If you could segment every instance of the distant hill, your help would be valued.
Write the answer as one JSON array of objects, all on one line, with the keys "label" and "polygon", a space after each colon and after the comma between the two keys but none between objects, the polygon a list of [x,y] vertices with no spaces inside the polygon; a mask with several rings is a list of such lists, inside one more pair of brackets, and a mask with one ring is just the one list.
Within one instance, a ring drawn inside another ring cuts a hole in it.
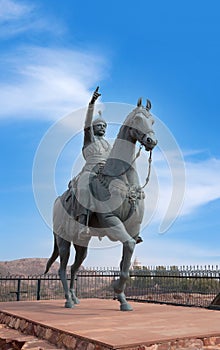
[{"label": "distant hill", "polygon": [[[48,258],[25,258],[16,260],[8,261],[0,261],[0,276],[15,275],[21,275],[25,276],[40,275],[44,273],[46,265]],[[58,273],[59,266],[59,262],[56,261],[51,267],[49,273],[56,274]]]}]

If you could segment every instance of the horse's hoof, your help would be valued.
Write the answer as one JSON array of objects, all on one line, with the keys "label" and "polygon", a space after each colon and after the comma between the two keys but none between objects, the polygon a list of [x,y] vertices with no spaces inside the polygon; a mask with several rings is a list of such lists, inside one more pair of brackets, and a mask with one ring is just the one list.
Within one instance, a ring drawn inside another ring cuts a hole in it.
[{"label": "horse's hoof", "polygon": [[76,305],[79,304],[80,304],[80,300],[76,297],[73,297],[72,299],[75,305],[76,303]]},{"label": "horse's hoof", "polygon": [[126,303],[122,303],[120,306],[120,311],[133,311],[133,309],[130,304]]},{"label": "horse's hoof", "polygon": [[65,308],[74,308],[74,303],[71,301],[66,301],[65,304]]},{"label": "horse's hoof", "polygon": [[73,289],[72,291],[70,288],[70,292],[71,298],[74,304],[80,304],[80,302],[75,293]]}]

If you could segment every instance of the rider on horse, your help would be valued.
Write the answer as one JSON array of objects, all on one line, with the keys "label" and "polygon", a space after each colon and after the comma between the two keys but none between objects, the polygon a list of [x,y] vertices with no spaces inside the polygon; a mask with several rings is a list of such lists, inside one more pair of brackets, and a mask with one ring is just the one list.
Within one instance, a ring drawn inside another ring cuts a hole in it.
[{"label": "rider on horse", "polygon": [[100,95],[98,91],[99,88],[97,87],[89,103],[87,111],[84,129],[84,141],[82,151],[86,163],[83,168],[76,180],[77,181],[76,190],[77,203],[75,209],[75,217],[77,221],[81,224],[79,231],[79,238],[89,234],[89,230],[88,226],[90,214],[92,210],[92,198],[89,187],[89,179],[98,172],[100,168],[104,165],[109,155],[111,150],[111,146],[105,138],[104,138],[107,125],[105,121],[101,116],[97,118],[93,121],[94,106],[96,101]]},{"label": "rider on horse", "polygon": [[[93,94],[88,106],[85,122],[84,131],[84,141],[82,151],[86,163],[78,176],[73,180],[71,185],[76,188],[75,193],[77,200],[74,207],[74,214],[75,218],[80,224],[78,236],[82,238],[89,235],[89,220],[93,207],[92,195],[89,186],[92,177],[96,175],[104,165],[111,151],[111,146],[108,141],[104,138],[107,125],[106,121],[101,116],[101,112],[99,117],[93,120],[94,109],[95,101],[102,95],[98,92],[99,88],[98,86]],[[138,236],[137,243],[142,242],[142,237]]]}]

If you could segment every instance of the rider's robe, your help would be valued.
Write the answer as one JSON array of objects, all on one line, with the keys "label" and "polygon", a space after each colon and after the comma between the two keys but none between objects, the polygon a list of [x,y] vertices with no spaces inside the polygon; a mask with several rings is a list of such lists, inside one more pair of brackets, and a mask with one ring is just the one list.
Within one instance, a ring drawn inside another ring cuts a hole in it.
[{"label": "rider's robe", "polygon": [[108,141],[103,138],[104,137],[94,136],[94,141],[84,148],[83,149],[83,155],[86,161],[86,163],[82,170],[76,178],[73,185],[75,188],[75,196],[77,200],[74,207],[74,216],[76,219],[79,215],[83,214],[87,215],[88,211],[92,212],[95,211],[94,197],[91,192],[89,185],[91,183],[92,179],[97,173],[104,165],[109,155],[111,150],[111,146]]},{"label": "rider's robe", "polygon": [[85,121],[84,132],[84,142],[82,150],[83,155],[86,162],[82,170],[76,178],[72,182],[72,186],[74,190],[75,197],[74,202],[73,214],[75,218],[83,214],[87,215],[89,211],[90,212],[95,211],[94,198],[90,190],[89,185],[91,181],[94,176],[105,163],[109,155],[111,150],[111,146],[107,140],[102,136],[98,136],[94,135],[93,125],[92,122],[94,110],[94,105],[90,103],[88,107]]}]

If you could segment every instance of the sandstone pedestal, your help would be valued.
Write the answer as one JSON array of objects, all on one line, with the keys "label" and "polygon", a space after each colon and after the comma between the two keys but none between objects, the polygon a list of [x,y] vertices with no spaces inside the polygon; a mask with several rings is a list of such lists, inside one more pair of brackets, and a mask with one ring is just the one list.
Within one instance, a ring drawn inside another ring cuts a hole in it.
[{"label": "sandstone pedestal", "polygon": [[[134,309],[132,312],[120,312],[118,301],[97,299],[83,299],[79,305],[72,309],[64,309],[64,300],[37,301],[21,302],[4,302],[0,303],[0,323],[7,325],[9,327],[29,336],[34,336],[49,342],[55,347],[66,349],[89,350],[113,349],[136,350],[143,350],[192,349],[220,349],[220,312],[216,310],[212,310],[165,305],[141,303],[131,303]],[[46,346],[37,349],[47,349]]]}]

